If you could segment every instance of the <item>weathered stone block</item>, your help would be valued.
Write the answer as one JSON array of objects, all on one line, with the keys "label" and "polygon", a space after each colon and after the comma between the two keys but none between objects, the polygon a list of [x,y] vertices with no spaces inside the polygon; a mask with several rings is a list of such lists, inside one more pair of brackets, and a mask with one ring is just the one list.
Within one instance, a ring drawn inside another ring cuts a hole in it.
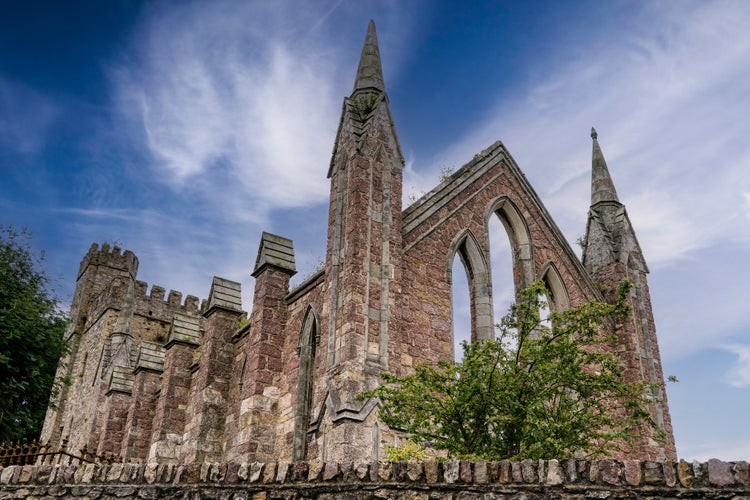
[{"label": "weathered stone block", "polygon": [[538,481],[539,479],[535,465],[535,461],[527,459],[521,462],[521,468],[522,478],[524,482],[529,483],[533,483]]},{"label": "weathered stone block", "polygon": [[[250,466],[247,481],[251,483],[256,483],[260,481],[261,477],[265,477],[264,471],[265,467],[265,464],[258,462],[253,462]],[[271,477],[273,474],[271,472]]]},{"label": "weathered stone block", "polygon": [[621,473],[620,464],[613,460],[601,460],[597,462],[600,480],[606,484],[617,485],[621,484]]},{"label": "weathered stone block", "polygon": [[455,460],[450,460],[443,463],[444,481],[449,484],[455,483],[459,480],[460,476],[460,462]]},{"label": "weathered stone block", "polygon": [[340,472],[339,469],[339,464],[336,462],[326,462],[323,472],[322,479],[325,481],[330,481],[337,478]]},{"label": "weathered stone block", "polygon": [[10,484],[15,471],[15,466],[7,466],[0,469],[0,484]]},{"label": "weathered stone block", "polygon": [[707,464],[708,470],[708,480],[711,485],[718,486],[724,486],[734,484],[735,480],[731,470],[731,467],[729,463],[721,461],[717,459],[710,459]]},{"label": "weathered stone block", "polygon": [[663,484],[664,479],[663,474],[663,469],[661,463],[657,462],[648,461],[643,463],[643,476],[645,484],[650,484],[654,485],[659,484]]},{"label": "weathered stone block", "polygon": [[563,471],[558,460],[551,460],[548,462],[547,473],[545,484],[548,486],[554,486],[559,485],[563,483],[565,479]]},{"label": "weathered stone block", "polygon": [[693,484],[693,475],[692,466],[684,460],[680,460],[677,464],[677,476],[681,485],[687,488],[691,488]]},{"label": "weathered stone block", "polygon": [[733,465],[732,469],[734,473],[735,477],[736,483],[743,484],[747,484],[750,479],[749,475],[749,471],[748,462],[744,461],[738,461]]},{"label": "weathered stone block", "polygon": [[433,484],[438,482],[439,478],[440,470],[440,464],[437,460],[433,459],[427,459],[423,465],[424,469],[425,479],[428,484]]}]

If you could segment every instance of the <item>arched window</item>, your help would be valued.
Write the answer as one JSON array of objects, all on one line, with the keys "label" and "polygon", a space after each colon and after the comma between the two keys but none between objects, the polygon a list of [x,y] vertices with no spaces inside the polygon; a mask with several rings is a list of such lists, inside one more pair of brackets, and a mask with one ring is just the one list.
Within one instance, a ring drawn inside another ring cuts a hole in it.
[{"label": "arched window", "polygon": [[552,262],[548,261],[542,268],[540,275],[542,281],[547,289],[547,301],[550,311],[561,311],[570,307],[570,302],[568,294],[561,277],[560,273]]},{"label": "arched window", "polygon": [[470,307],[471,302],[469,291],[468,273],[459,255],[455,254],[453,259],[452,270],[451,297],[452,305],[453,355],[454,361],[460,361],[463,355],[463,351],[461,346],[462,342],[471,342],[472,322]]},{"label": "arched window", "polygon": [[307,434],[310,423],[310,417],[312,401],[313,371],[314,373],[316,347],[319,334],[318,323],[313,307],[308,307],[300,335],[299,350],[299,367],[297,399],[295,410],[295,424],[293,442],[293,460],[304,460],[306,452]]},{"label": "arched window", "polygon": [[[493,338],[493,327],[491,289],[490,277],[487,260],[471,231],[465,230],[456,237],[450,248],[447,272],[447,281],[452,285],[453,301],[452,312],[453,316],[454,358],[458,358],[462,352],[460,345],[460,340],[467,340],[474,341],[478,339]],[[462,310],[466,311],[466,298],[461,298],[462,294],[461,290],[468,290],[468,309],[470,320],[470,331],[467,335],[465,327],[461,330],[457,330],[456,323],[461,318]],[[458,272],[459,262],[463,265],[465,273]],[[454,270],[456,270],[456,282],[454,282]],[[463,276],[467,279],[464,283]]]},{"label": "arched window", "polygon": [[493,305],[495,316],[498,320],[508,312],[509,307],[515,300],[518,292],[531,284],[535,277],[530,234],[524,219],[516,206],[504,195],[487,204],[486,218],[489,238],[494,301]]},{"label": "arched window", "polygon": [[498,217],[492,216],[488,222],[489,245],[492,277],[493,309],[495,321],[499,322],[501,318],[507,314],[511,305],[515,302],[516,290],[514,283],[513,262],[513,252],[509,238],[504,226]]}]

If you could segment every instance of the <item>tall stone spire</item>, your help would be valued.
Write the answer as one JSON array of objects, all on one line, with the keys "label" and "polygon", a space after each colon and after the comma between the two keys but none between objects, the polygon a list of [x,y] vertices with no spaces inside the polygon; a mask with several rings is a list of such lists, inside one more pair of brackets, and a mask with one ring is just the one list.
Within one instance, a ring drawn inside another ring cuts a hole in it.
[{"label": "tall stone spire", "polygon": [[376,89],[384,92],[385,90],[382,68],[377,38],[374,21],[370,20],[364,44],[362,51],[354,85],[353,92],[362,89]]},{"label": "tall stone spire", "polygon": [[[325,277],[328,296],[327,328],[320,328],[326,338],[318,355],[324,356],[327,369],[323,376],[314,380],[319,392],[315,399],[324,403],[314,416],[301,411],[295,417],[297,426],[309,435],[309,430],[327,429],[324,442],[317,452],[322,461],[349,461],[355,456],[377,461],[382,449],[376,399],[360,400],[359,392],[379,384],[379,374],[385,370],[400,372],[401,345],[399,336],[402,262],[402,172],[404,161],[388,104],[374,23],[370,21],[368,28],[352,94],[345,98],[328,176],[331,181],[331,191]],[[305,456],[304,440],[300,439],[294,452],[297,457]],[[363,450],[364,441],[373,445]]]},{"label": "tall stone spire", "polygon": [[592,126],[591,135],[593,141],[592,154],[592,174],[591,197],[591,205],[593,206],[601,202],[615,202],[620,203],[604,157],[597,139],[598,135],[595,129]]},{"label": "tall stone spire", "polygon": [[648,268],[625,207],[619,200],[598,141],[596,131],[592,127],[591,136],[593,141],[591,201],[582,258],[584,266],[598,285],[607,300],[615,301],[620,284],[628,280],[632,285],[630,296],[631,320],[623,322],[618,331],[618,354],[622,360],[626,380],[630,382],[645,382],[652,392],[654,402],[650,410],[652,418],[660,429],[660,433],[633,440],[630,444],[633,453],[651,460],[676,460],[676,451],[664,385],[664,381],[647,279]]}]

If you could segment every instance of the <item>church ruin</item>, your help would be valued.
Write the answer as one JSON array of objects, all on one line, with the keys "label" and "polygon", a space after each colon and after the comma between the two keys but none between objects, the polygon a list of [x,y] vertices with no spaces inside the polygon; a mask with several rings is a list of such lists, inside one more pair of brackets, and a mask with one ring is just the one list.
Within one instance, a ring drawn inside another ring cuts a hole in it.
[{"label": "church ruin", "polygon": [[593,130],[592,195],[582,261],[576,256],[506,147],[499,141],[490,146],[412,205],[402,210],[402,156],[385,89],[375,28],[370,22],[351,95],[345,98],[328,174],[331,185],[325,267],[292,290],[289,279],[296,271],[292,240],[264,232],[252,274],[255,279],[254,299],[248,320],[244,322],[239,283],[215,277],[205,301],[160,288],[137,280],[138,260],[132,252],[94,244],[81,262],[67,335],[73,348],[57,373],[70,379],[47,415],[41,440],[116,456],[125,461],[177,463],[319,459],[325,461],[375,460],[382,456],[384,443],[395,443],[399,436],[379,421],[376,400],[358,401],[357,394],[378,384],[383,370],[405,375],[418,363],[453,359],[452,286],[451,266],[457,255],[468,270],[472,340],[492,337],[494,325],[488,222],[497,216],[505,228],[512,248],[514,285],[518,291],[538,279],[547,284],[551,309],[561,309],[591,300],[610,298],[622,280],[632,281],[632,316],[620,333],[618,349],[628,380],[644,380],[659,387],[651,412],[665,435],[637,441],[628,457],[646,460],[677,460],[647,281],[648,268],[624,206],[620,202]]}]

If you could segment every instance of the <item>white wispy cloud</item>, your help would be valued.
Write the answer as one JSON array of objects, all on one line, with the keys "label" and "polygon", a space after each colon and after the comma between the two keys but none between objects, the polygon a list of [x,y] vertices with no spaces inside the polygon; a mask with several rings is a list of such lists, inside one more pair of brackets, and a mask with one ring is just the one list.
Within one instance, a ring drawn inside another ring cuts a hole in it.
[{"label": "white wispy cloud", "polygon": [[[202,281],[207,272],[247,282],[261,231],[274,230],[295,240],[301,266],[326,248],[308,249],[305,229],[279,221],[287,209],[311,210],[326,203],[330,189],[326,176],[343,97],[350,92],[368,19],[362,12],[371,2],[354,5],[335,1],[323,2],[222,0],[208,3],[196,1],[149,8],[133,38],[133,45],[110,70],[114,98],[119,114],[115,127],[132,142],[131,149],[148,151],[146,164],[135,170],[158,207],[160,229],[144,218],[129,230],[128,241],[138,242],[143,272],[154,272],[153,278],[186,289],[196,285],[191,272]],[[394,46],[410,32],[402,27],[410,22],[396,5],[377,8],[393,31],[380,39],[381,50]],[[245,305],[249,306],[251,294],[246,286]],[[387,72],[395,64],[384,59]]]},{"label": "white wispy cloud", "polygon": [[750,81],[750,42],[745,27],[750,18],[750,5],[744,2],[682,3],[678,5],[669,3],[644,4],[639,16],[627,23],[607,23],[601,27],[609,33],[597,47],[565,47],[577,57],[557,60],[555,52],[545,55],[548,67],[526,91],[498,101],[486,121],[469,130],[462,139],[439,154],[436,162],[463,162],[498,138],[502,139],[526,172],[571,242],[583,231],[589,194],[590,145],[587,132],[595,124],[622,202],[626,203],[652,269],[684,258],[696,250],[736,234],[736,224],[717,220],[738,212],[739,193],[750,183],[744,162],[733,162],[732,158],[745,157],[750,149],[744,139],[750,132],[750,123],[743,117],[750,104],[745,82]]},{"label": "white wispy cloud", "polygon": [[335,94],[331,75],[337,73],[330,48],[321,46],[314,33],[293,30],[289,20],[278,15],[290,6],[280,1],[275,8],[253,4],[253,10],[236,2],[223,2],[219,6],[195,2],[181,8],[157,13],[145,24],[140,64],[116,71],[116,91],[121,103],[127,103],[127,122],[132,127],[142,127],[147,147],[153,156],[155,176],[176,190],[204,188],[199,194],[206,195],[220,186],[201,178],[200,186],[187,186],[199,177],[208,175],[234,187],[233,196],[244,196],[275,207],[300,206],[325,199],[327,192],[324,174],[334,133],[340,96]]},{"label": "white wispy cloud", "polygon": [[750,387],[750,345],[728,344],[722,347],[737,356],[737,358],[729,369],[726,375],[727,384],[737,388],[745,388]]}]

